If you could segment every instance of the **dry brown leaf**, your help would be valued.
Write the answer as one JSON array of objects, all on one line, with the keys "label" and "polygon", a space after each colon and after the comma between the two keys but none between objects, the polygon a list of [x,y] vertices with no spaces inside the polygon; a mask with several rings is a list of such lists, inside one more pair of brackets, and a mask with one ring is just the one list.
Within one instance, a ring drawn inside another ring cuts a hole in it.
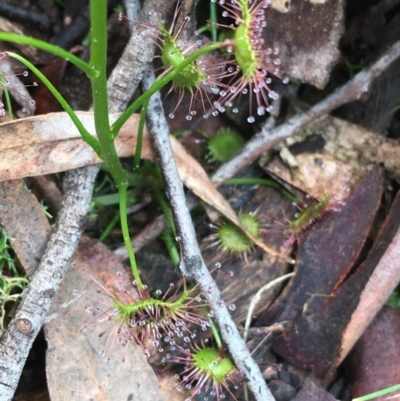
[{"label": "dry brown leaf", "polygon": [[0,188],[0,222],[2,227],[10,238],[10,242],[19,260],[28,276],[33,276],[45,250],[52,230],[50,225],[37,198],[27,189],[21,180],[12,180],[3,182]]},{"label": "dry brown leaf", "polygon": [[[2,140],[0,144],[0,180],[20,178],[30,176],[54,173],[101,162],[93,150],[82,140],[78,131],[66,113],[52,113],[46,115],[33,117],[5,123],[0,125]],[[268,247],[261,241],[250,234],[241,224],[236,214],[224,198],[213,185],[202,167],[182,146],[174,137],[170,136],[172,146],[180,177],[185,184],[189,188],[206,203],[210,205],[239,227],[259,246],[266,252],[276,256],[287,258]],[[116,142],[117,153],[121,157],[127,157],[132,155],[135,148],[139,115],[132,115],[122,128]],[[156,156],[149,135],[146,131],[143,139],[142,158],[156,161]],[[83,124],[90,133],[95,132],[92,112],[79,112],[78,115]],[[110,115],[110,120],[114,122],[118,115]]]},{"label": "dry brown leaf", "polygon": [[[21,178],[64,171],[87,165],[102,163],[94,151],[83,141],[77,129],[67,114],[62,112],[36,116],[0,124],[0,130],[2,138],[0,146],[0,180]],[[132,155],[135,145],[134,134],[123,131],[115,143],[120,157],[126,157]],[[95,132],[93,114],[89,112],[79,112],[78,116],[90,133]],[[135,127],[137,127],[138,116],[134,116]]]},{"label": "dry brown leaf", "polygon": [[397,140],[386,138],[357,125],[332,117],[328,116],[310,124],[298,134],[285,140],[285,145],[294,156],[295,164],[289,167],[283,163],[280,157],[275,157],[270,160],[265,156],[261,157],[260,162],[265,170],[318,199],[322,199],[323,195],[328,192],[338,201],[345,200],[362,178],[376,163],[383,163],[390,178],[396,179],[400,183],[400,146]]},{"label": "dry brown leaf", "polygon": [[265,10],[265,14],[267,26],[263,36],[268,47],[279,49],[283,68],[294,78],[303,82],[309,83],[319,88],[323,88],[327,84],[332,68],[340,56],[338,45],[344,29],[344,0],[331,0],[327,1],[321,0],[273,0],[271,6]]}]

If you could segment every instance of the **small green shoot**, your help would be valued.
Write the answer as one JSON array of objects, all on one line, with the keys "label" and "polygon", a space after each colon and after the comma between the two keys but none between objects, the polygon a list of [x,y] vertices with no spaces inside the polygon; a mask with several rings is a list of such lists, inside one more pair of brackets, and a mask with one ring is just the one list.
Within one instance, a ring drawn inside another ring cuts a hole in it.
[{"label": "small green shoot", "polygon": [[211,162],[225,162],[238,152],[240,148],[244,145],[245,141],[235,130],[227,128],[223,128],[218,131],[216,135],[213,136],[208,139],[208,150],[207,159]]},{"label": "small green shoot", "polygon": [[[367,401],[375,398],[380,397],[398,390],[400,390],[400,384],[399,384],[392,386],[373,393],[360,397],[354,399],[351,401]],[[392,399],[388,397],[388,401],[390,399]]]},{"label": "small green shoot", "polygon": [[17,302],[22,298],[22,292],[28,283],[28,279],[20,275],[15,265],[15,258],[10,254],[11,248],[9,244],[9,238],[6,234],[3,229],[0,229],[0,336],[3,332],[7,323],[6,319],[10,314],[11,316]]}]

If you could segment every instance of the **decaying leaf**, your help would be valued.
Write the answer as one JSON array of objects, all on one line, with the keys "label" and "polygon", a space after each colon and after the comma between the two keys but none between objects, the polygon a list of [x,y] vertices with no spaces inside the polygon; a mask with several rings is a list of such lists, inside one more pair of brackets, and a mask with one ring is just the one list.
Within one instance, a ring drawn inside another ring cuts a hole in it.
[{"label": "decaying leaf", "polygon": [[[46,115],[28,118],[6,123],[0,125],[2,140],[0,144],[0,180],[17,178],[58,172],[101,162],[93,150],[82,140],[78,131],[66,113],[52,113]],[[225,199],[214,187],[203,168],[194,158],[190,156],[182,146],[174,137],[170,136],[171,143],[180,177],[185,184],[189,188],[206,203],[213,207],[239,227],[259,246],[265,251],[274,255],[286,257],[271,249],[249,233],[241,224],[236,214]],[[139,115],[133,115],[122,128],[116,140],[117,153],[121,157],[127,157],[132,155],[135,149]],[[143,139],[142,158],[156,161],[156,156],[149,135],[146,131]],[[95,132],[93,114],[89,112],[78,112],[79,117],[86,128],[91,133]],[[110,120],[114,122],[118,115],[112,115]]]},{"label": "decaying leaf", "polygon": [[293,400],[294,401],[337,401],[333,396],[323,389],[319,387],[309,378],[307,378],[304,383],[301,389]]},{"label": "decaying leaf", "polygon": [[[400,383],[400,371],[398,367],[400,352],[398,345],[400,341],[400,308],[391,309],[385,306],[367,329],[346,360],[345,367],[352,384],[352,394],[353,398],[360,397]],[[396,399],[399,397],[399,391],[375,399],[377,400]]]},{"label": "decaying leaf", "polygon": [[10,238],[11,244],[23,267],[28,276],[32,276],[38,266],[46,247],[50,235],[52,230],[50,225],[37,198],[27,189],[21,180],[4,181],[0,187],[0,222],[2,227]]},{"label": "decaying leaf", "polygon": [[338,44],[344,30],[344,5],[342,0],[273,0],[271,7],[266,9],[266,17],[267,27],[264,34],[265,43],[269,46],[279,49],[283,67],[289,72],[292,77],[303,82],[309,83],[319,88],[323,88],[328,81],[331,69],[337,61],[340,55],[338,48]]},{"label": "decaying leaf", "polygon": [[341,292],[359,256],[381,200],[382,188],[382,175],[379,168],[375,167],[362,181],[353,193],[342,210],[333,212],[314,226],[299,239],[296,273],[285,294],[267,314],[267,325],[278,321],[288,321],[284,334],[276,338],[274,345],[275,350],[286,359],[300,367],[313,370],[318,377],[324,377],[335,364],[340,352],[343,333],[358,302],[365,281],[361,280],[352,283],[348,296],[344,296]]},{"label": "decaying leaf", "polygon": [[284,149],[288,149],[295,159],[291,166],[284,164],[279,156],[275,156],[271,160],[265,155],[260,161],[261,165],[270,173],[311,195],[317,199],[321,199],[326,192],[339,201],[346,199],[364,175],[377,163],[383,163],[389,177],[400,182],[400,146],[397,140],[387,138],[369,131],[364,128],[333,117],[328,116],[312,123],[298,134],[286,140]]}]

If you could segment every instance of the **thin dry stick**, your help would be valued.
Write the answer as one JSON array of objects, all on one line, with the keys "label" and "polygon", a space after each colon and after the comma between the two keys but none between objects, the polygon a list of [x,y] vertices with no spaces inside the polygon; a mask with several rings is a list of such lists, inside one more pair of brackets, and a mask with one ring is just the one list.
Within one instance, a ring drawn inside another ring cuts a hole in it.
[{"label": "thin dry stick", "polygon": [[[262,129],[260,133],[255,136],[229,161],[220,167],[212,176],[212,180],[216,187],[220,185],[228,179],[234,176],[243,168],[254,161],[264,152],[268,150],[284,139],[297,133],[311,122],[329,113],[341,105],[358,100],[367,93],[373,80],[388,68],[390,64],[400,56],[400,41],[398,41],[373,64],[359,73],[351,80],[326,98],[314,106],[307,112],[296,115],[285,123],[273,129],[268,128],[268,121]],[[164,216],[160,216],[135,237],[132,242],[136,251],[158,236],[167,225],[166,221]],[[190,194],[187,202],[190,209],[198,204],[198,199]],[[123,248],[118,248],[115,252],[121,259],[125,259],[127,255]],[[143,239],[142,232],[146,232]]]},{"label": "thin dry stick", "polygon": [[[160,164],[163,172],[166,188],[177,229],[180,236],[182,259],[180,266],[182,273],[193,279],[198,283],[212,310],[223,337],[237,366],[243,373],[248,382],[249,387],[257,401],[273,401],[274,397],[268,388],[259,368],[252,358],[232,319],[222,298],[220,292],[203,260],[197,241],[189,210],[187,206],[183,186],[178,174],[169,138],[169,127],[165,117],[160,94],[156,93],[150,100],[147,115],[147,122],[156,149],[160,159]],[[154,73],[150,68],[143,78],[143,89],[147,90],[154,81]]]},{"label": "thin dry stick", "polygon": [[251,321],[253,317],[254,310],[258,303],[262,300],[262,296],[265,291],[267,291],[276,285],[294,276],[294,273],[288,273],[271,281],[259,289],[255,295],[251,299],[249,306],[244,328],[243,338],[246,342],[247,340],[250,327]]}]

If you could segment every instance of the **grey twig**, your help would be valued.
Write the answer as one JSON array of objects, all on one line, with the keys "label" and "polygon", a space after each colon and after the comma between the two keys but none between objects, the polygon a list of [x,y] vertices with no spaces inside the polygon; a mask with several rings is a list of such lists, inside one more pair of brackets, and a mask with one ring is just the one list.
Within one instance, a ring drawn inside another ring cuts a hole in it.
[{"label": "grey twig", "polygon": [[[249,386],[257,401],[273,401],[274,397],[268,388],[257,365],[252,358],[231,317],[218,289],[205,264],[200,252],[190,214],[187,205],[182,183],[179,177],[172,150],[169,140],[169,128],[165,117],[160,94],[156,93],[150,100],[147,117],[148,126],[156,149],[160,159],[160,164],[163,172],[166,188],[177,229],[180,237],[182,257],[181,268],[182,272],[198,283],[213,312],[223,337],[236,364],[245,376]],[[144,91],[148,89],[154,81],[154,73],[150,68],[145,74],[142,82]]]}]

